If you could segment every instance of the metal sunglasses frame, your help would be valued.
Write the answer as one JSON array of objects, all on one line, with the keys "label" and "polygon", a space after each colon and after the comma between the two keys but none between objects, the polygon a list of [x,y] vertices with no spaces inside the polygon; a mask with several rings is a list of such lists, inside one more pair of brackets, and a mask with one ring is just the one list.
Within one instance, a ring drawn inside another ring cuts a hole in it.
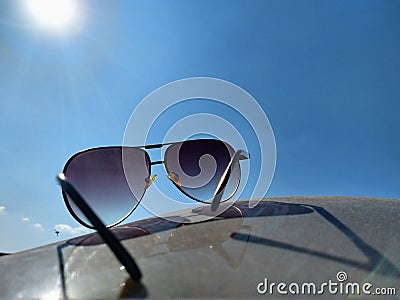
[{"label": "metal sunglasses frame", "polygon": [[[206,204],[211,204],[211,211],[216,211],[220,203],[230,200],[236,192],[240,184],[240,167],[239,160],[244,160],[250,158],[247,152],[243,150],[237,150],[233,155],[218,184],[211,203],[194,197],[189,194],[185,191],[172,179],[168,176],[171,182],[186,196],[195,201]],[[165,161],[166,160],[161,160],[152,162],[146,149],[156,149],[181,143],[193,141],[210,140],[223,142],[228,149],[232,149],[234,151],[233,147],[226,142],[213,139],[198,139],[196,140],[191,140],[159,144],[155,144],[140,146],[110,146],[91,148],[76,153],[68,159],[63,169],[64,178],[69,165],[77,156],[90,151],[102,149],[121,148],[132,148],[141,149],[145,154],[146,158],[149,162],[148,169],[148,177],[146,178],[147,184],[141,195],[137,200],[138,200],[129,212],[124,216],[122,218],[111,224],[106,226],[108,228],[114,227],[127,219],[139,205],[146,191],[157,177],[157,174],[151,176],[151,165],[165,164],[164,165],[167,175],[171,174]],[[221,200],[227,183],[229,179],[230,171],[235,167],[239,167],[239,179],[235,188],[231,194],[225,199]],[[70,214],[82,225],[91,229],[96,229],[94,226],[83,221],[73,210],[68,199],[67,194],[64,190],[62,190],[63,200]],[[166,156],[169,148],[167,148],[164,153],[164,157]]]},{"label": "metal sunglasses frame", "polygon": [[[104,224],[71,183],[70,183],[62,172],[56,178],[62,189],[64,200],[67,204],[66,198],[68,194],[71,199],[82,212],[92,225],[109,247],[133,280],[140,283],[142,276],[140,269],[134,259],[110,230]],[[211,210],[215,212],[219,205],[221,197],[225,188],[231,172],[236,165],[239,166],[239,160],[248,159],[249,157],[248,153],[243,150],[236,151],[222,176],[215,192],[214,198],[211,204]],[[182,142],[149,145],[133,148],[139,148],[150,149],[157,148]],[[149,166],[149,174],[151,174],[150,165],[165,163],[162,161],[151,162]],[[130,215],[140,202],[140,199],[132,211],[123,219],[119,223],[126,219]],[[66,165],[77,155],[83,152],[79,152],[70,158]],[[69,205],[67,205],[68,211],[73,212]],[[240,183],[240,176],[239,181],[233,195],[236,191]],[[74,218],[78,221],[81,220],[73,214]],[[149,186],[153,180],[154,177],[149,181]],[[142,196],[143,197],[145,190]]]}]

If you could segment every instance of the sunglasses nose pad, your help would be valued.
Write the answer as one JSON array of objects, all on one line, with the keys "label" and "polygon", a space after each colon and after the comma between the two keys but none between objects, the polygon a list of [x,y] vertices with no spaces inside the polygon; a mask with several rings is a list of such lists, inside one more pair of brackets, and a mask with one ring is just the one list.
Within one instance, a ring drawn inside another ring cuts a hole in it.
[{"label": "sunglasses nose pad", "polygon": [[179,175],[173,172],[169,173],[167,177],[168,177],[168,179],[172,181],[175,184],[180,187],[181,185],[182,187],[182,184],[179,178]]},{"label": "sunglasses nose pad", "polygon": [[155,180],[157,176],[157,174],[153,175],[151,178],[147,178],[145,179],[146,183],[145,190],[150,187],[150,186]]}]

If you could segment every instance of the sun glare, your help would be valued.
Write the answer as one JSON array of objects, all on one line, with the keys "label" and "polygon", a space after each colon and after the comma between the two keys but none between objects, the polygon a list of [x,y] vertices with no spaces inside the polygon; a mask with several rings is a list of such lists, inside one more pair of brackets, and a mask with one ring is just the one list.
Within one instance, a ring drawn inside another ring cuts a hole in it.
[{"label": "sun glare", "polygon": [[61,30],[65,30],[69,28],[74,25],[77,21],[77,0],[26,0],[26,5],[28,10],[38,24],[47,29]]}]

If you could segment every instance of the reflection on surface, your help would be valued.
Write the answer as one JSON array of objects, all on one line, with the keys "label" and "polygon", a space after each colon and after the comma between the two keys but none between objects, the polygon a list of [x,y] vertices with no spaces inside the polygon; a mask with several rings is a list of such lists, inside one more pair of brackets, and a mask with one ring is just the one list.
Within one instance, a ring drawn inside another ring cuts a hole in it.
[{"label": "reflection on surface", "polygon": [[[139,258],[138,263],[143,271],[143,286],[132,285],[126,273],[106,245],[93,234],[71,240],[57,246],[52,245],[0,258],[2,272],[0,284],[0,298],[9,299],[28,297],[40,298],[53,297],[89,298],[144,297],[194,297],[228,297],[234,295],[240,298],[255,297],[257,292],[254,286],[265,276],[272,280],[288,280],[292,282],[315,281],[332,279],[339,269],[347,272],[354,282],[371,282],[375,286],[399,288],[400,276],[398,217],[400,205],[395,201],[348,198],[319,198],[290,198],[298,204],[265,201],[254,209],[248,209],[247,202],[237,202],[229,212],[211,221],[184,225],[178,222],[167,222],[159,218],[146,219],[113,229],[132,255]],[[202,209],[186,211],[184,218],[192,220],[198,212],[208,213]]]},{"label": "reflection on surface", "polygon": [[[128,251],[137,259],[148,258],[175,252],[204,248],[210,249],[228,265],[232,268],[237,268],[243,259],[247,243],[237,243],[232,248],[229,241],[233,241],[232,236],[234,232],[250,237],[252,230],[251,226],[243,224],[244,218],[293,215],[312,213],[312,209],[294,204],[267,201],[263,201],[255,208],[249,209],[247,201],[237,202],[212,220],[188,224],[197,220],[201,220],[201,216],[208,215],[209,206],[197,208],[175,217],[176,222],[158,217],[139,221],[116,227],[111,229],[114,235],[120,240],[129,240]],[[70,240],[63,244],[58,246],[60,277],[62,294],[64,298],[71,297],[94,296],[87,287],[98,282],[107,282],[108,290],[115,290],[114,297],[116,292],[122,297],[141,297],[146,296],[146,286],[134,284],[119,272],[118,262],[112,257],[98,233],[94,233]],[[65,261],[63,255],[64,249],[69,247],[73,250]]]}]

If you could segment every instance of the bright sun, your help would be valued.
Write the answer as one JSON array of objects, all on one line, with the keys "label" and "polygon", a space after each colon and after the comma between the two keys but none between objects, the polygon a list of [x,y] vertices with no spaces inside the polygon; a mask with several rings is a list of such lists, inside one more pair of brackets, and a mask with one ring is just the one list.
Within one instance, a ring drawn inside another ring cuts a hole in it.
[{"label": "bright sun", "polygon": [[38,23],[46,29],[63,30],[67,29],[74,25],[77,20],[77,0],[26,0],[27,9]]}]

